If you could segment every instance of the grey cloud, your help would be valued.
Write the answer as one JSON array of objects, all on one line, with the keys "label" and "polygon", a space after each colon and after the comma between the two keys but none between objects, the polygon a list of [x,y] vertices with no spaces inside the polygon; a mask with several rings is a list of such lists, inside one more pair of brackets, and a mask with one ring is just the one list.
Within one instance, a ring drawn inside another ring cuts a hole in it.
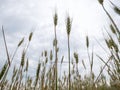
[{"label": "grey cloud", "polygon": [[[81,60],[83,57],[86,61],[88,66],[88,64],[89,64],[87,60],[86,50],[85,41],[85,35],[87,35],[87,34],[92,38],[96,36],[97,36],[98,40],[98,41],[102,42],[103,39],[101,39],[102,37],[100,34],[101,27],[104,25],[107,19],[105,16],[105,20],[101,19],[105,13],[99,10],[102,10],[100,6],[98,6],[97,2],[92,3],[92,2],[88,0],[88,4],[87,1],[81,0],[80,1],[76,0],[75,5],[73,0],[60,0],[62,1],[54,0],[50,1],[46,0],[18,0],[20,1],[14,0],[4,0],[0,1],[0,13],[1,11],[0,18],[0,26],[4,25],[5,30],[7,38],[8,45],[10,52],[13,52],[17,44],[21,38],[25,36],[27,40],[29,32],[33,29],[35,29],[31,43],[27,54],[30,59],[30,69],[31,67],[30,72],[34,72],[34,68],[37,66],[32,64],[37,64],[38,59],[41,52],[46,49],[48,50],[53,49],[52,44],[54,38],[54,34],[53,17],[54,7],[57,6],[58,14],[58,20],[59,22],[57,27],[57,31],[58,41],[59,39],[58,45],[60,46],[60,50],[59,55],[61,57],[63,53],[66,57],[65,61],[66,60],[67,62],[67,38],[65,26],[65,22],[66,14],[67,10],[70,11],[70,15],[73,19],[73,25],[72,27],[70,40],[71,46],[71,56],[74,51],[78,51],[78,54],[79,52]],[[16,56],[18,59],[15,60],[14,64],[17,63],[17,65],[20,61],[20,54],[23,48],[21,48]],[[0,43],[0,50],[4,50],[4,46],[1,31],[0,33],[0,39],[3,43]],[[0,54],[0,59],[2,60],[4,55],[6,58],[5,51],[3,51],[3,54]],[[97,47],[96,42],[93,40],[90,41],[95,45],[95,49]],[[88,6],[89,4],[89,8],[85,6],[86,2]],[[63,69],[67,69],[67,64],[65,68],[64,66]],[[68,2],[70,3],[66,5],[67,1]],[[94,64],[97,64],[96,60]],[[101,51],[100,54],[102,54]],[[95,24],[98,23],[97,25]],[[95,50],[98,51],[100,50]]]}]

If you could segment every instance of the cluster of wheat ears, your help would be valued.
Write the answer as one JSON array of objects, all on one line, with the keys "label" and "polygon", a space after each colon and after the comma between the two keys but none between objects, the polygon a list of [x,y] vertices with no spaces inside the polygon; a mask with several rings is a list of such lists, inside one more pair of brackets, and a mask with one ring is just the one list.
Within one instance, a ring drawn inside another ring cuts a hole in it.
[{"label": "cluster of wheat ears", "polygon": [[[21,39],[16,48],[12,56],[9,55],[8,50],[4,29],[2,25],[2,31],[5,48],[7,59],[4,64],[0,70],[0,89],[3,90],[120,90],[120,30],[113,19],[109,12],[108,12],[104,6],[104,1],[102,0],[98,0],[104,11],[109,18],[111,22],[110,27],[109,25],[109,30],[106,30],[106,33],[103,34],[105,43],[106,43],[107,48],[104,49],[104,46],[103,46],[99,43],[101,47],[105,50],[108,55],[109,56],[104,59],[99,55],[94,54],[94,52],[90,53],[89,50],[89,38],[90,37],[86,36],[86,45],[89,63],[90,67],[90,71],[89,75],[84,75],[83,78],[78,68],[79,60],[79,56],[77,52],[75,52],[72,54],[70,54],[70,38],[72,23],[71,19],[69,15],[66,19],[66,32],[67,36],[68,58],[68,72],[64,72],[62,75],[58,75],[58,72],[61,72],[62,66],[64,60],[64,56],[61,58],[58,57],[59,48],[58,46],[57,33],[58,17],[57,12],[55,12],[54,16],[53,16],[54,30],[54,38],[53,42],[54,52],[52,49],[50,52],[46,50],[42,52],[41,57],[43,58],[43,62],[39,62],[41,61],[39,60],[36,71],[36,75],[35,78],[31,77],[32,76],[28,74],[29,68],[29,59],[28,59],[26,54],[33,36],[33,32],[29,33],[28,41],[21,54],[21,62],[19,63],[19,67],[14,66],[12,75],[7,78],[8,75],[12,64],[15,60],[14,58],[18,50],[24,42],[24,38]],[[103,62],[103,64],[104,64],[99,73],[96,77],[93,71],[93,66],[94,56],[98,57],[100,59],[97,59]],[[115,4],[110,1],[110,3],[114,6],[114,10],[116,14],[120,15],[120,9]],[[109,78],[109,83],[106,79],[106,75],[103,72],[105,69],[108,74]],[[60,69],[58,69],[58,60],[61,60],[60,67]],[[82,64],[83,64],[85,70],[86,70],[86,66],[84,62],[84,60],[82,60]],[[74,63],[72,62],[70,57],[73,57]],[[47,63],[51,63],[49,67],[48,68]]]}]

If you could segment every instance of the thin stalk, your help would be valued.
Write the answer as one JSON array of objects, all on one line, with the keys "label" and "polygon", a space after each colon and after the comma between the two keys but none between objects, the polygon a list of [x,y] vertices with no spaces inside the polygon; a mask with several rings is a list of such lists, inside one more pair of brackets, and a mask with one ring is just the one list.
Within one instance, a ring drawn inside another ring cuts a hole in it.
[{"label": "thin stalk", "polygon": [[[64,55],[61,60],[60,69],[60,78],[61,80],[61,75],[62,65],[64,57]],[[61,87],[60,85],[60,81],[59,84],[59,90],[61,90],[62,85]]]},{"label": "thin stalk", "polygon": [[56,26],[54,26],[55,38],[55,60],[56,72],[56,90],[57,90],[57,81],[58,83],[57,78],[57,60],[58,62],[57,57],[57,39],[56,30]]},{"label": "thin stalk", "polygon": [[[91,62],[90,58],[89,49],[87,47],[87,51],[89,62],[90,66],[91,66]],[[89,68],[91,69],[91,67]]]},{"label": "thin stalk", "polygon": [[67,35],[68,43],[67,41],[68,45],[68,56],[69,68],[69,73],[68,78],[69,84],[68,82],[69,86],[69,90],[71,90],[71,84],[70,80],[71,82],[70,77],[70,42],[69,44],[70,39],[69,38],[72,24],[71,18],[68,16],[66,19],[66,27]]},{"label": "thin stalk", "polygon": [[3,27],[2,25],[2,30],[4,41],[6,51],[8,63],[10,67],[10,59],[7,46],[6,39]]},{"label": "thin stalk", "polygon": [[57,65],[58,59],[57,54],[58,50],[57,45],[57,38],[56,29],[58,18],[56,11],[53,18],[54,22],[54,28],[55,40],[55,73],[56,77],[55,75],[56,86],[55,84],[56,90],[57,90],[57,83],[58,81],[57,80],[58,76],[57,73],[58,75],[57,71],[58,73]]},{"label": "thin stalk", "polygon": [[71,71],[70,66],[70,47],[69,38],[69,34],[68,37],[68,54],[69,66],[69,90],[71,90],[71,82],[70,77],[71,79],[70,74],[70,69]]}]

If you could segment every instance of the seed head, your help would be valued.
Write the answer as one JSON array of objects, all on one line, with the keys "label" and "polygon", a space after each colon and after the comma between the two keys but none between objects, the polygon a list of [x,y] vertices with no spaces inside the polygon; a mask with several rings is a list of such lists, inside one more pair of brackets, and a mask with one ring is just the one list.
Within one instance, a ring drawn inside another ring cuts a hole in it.
[{"label": "seed head", "polygon": [[89,40],[87,35],[86,37],[86,43],[87,49],[89,46]]},{"label": "seed head", "polygon": [[0,73],[0,80],[1,80],[5,72],[7,67],[7,63],[6,62],[2,68],[2,69]]},{"label": "seed head", "polygon": [[31,41],[33,34],[33,32],[31,32],[29,36],[29,41]]},{"label": "seed head", "polygon": [[39,76],[40,71],[41,63],[38,63],[37,72],[36,70],[36,75],[35,86],[36,86],[38,82]]},{"label": "seed head", "polygon": [[23,67],[24,66],[25,58],[25,51],[23,49],[21,60],[21,66]]},{"label": "seed head", "polygon": [[27,58],[26,65],[26,71],[28,71],[28,67],[29,63]]},{"label": "seed head", "polygon": [[45,49],[44,54],[44,56],[47,57],[47,51]]},{"label": "seed head", "polygon": [[98,0],[98,1],[102,6],[103,4],[104,0]]},{"label": "seed head", "polygon": [[24,42],[24,38],[23,37],[19,43],[18,42],[18,47]]},{"label": "seed head", "polygon": [[114,11],[118,14],[120,15],[120,9],[118,7],[114,7]]},{"label": "seed head", "polygon": [[54,20],[54,25],[57,26],[58,16],[56,12],[55,13],[53,18]]},{"label": "seed head", "polygon": [[76,63],[77,65],[79,61],[78,57],[78,53],[74,52],[74,57],[76,61]]},{"label": "seed head", "polygon": [[50,54],[50,59],[52,62],[53,56],[53,54],[51,49]]},{"label": "seed head", "polygon": [[116,31],[113,25],[111,23],[110,28],[112,32],[112,33],[116,34]]},{"label": "seed head", "polygon": [[45,63],[45,65],[48,61],[48,58],[46,56]]},{"label": "seed head", "polygon": [[66,20],[66,25],[67,35],[70,35],[71,28],[72,24],[72,22],[69,16],[68,16]]}]

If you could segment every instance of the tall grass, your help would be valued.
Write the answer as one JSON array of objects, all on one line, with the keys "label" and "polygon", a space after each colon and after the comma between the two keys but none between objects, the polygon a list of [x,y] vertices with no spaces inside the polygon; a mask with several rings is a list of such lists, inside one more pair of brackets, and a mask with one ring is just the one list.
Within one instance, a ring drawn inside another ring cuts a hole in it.
[{"label": "tall grass", "polygon": [[[14,53],[10,57],[10,53],[8,51],[9,47],[7,45],[7,41],[5,37],[6,35],[4,29],[2,25],[2,31],[5,48],[6,56],[7,58],[4,64],[0,70],[0,89],[3,90],[120,90],[120,31],[117,25],[114,20],[110,14],[106,9],[104,6],[104,0],[98,0],[99,2],[106,14],[109,18],[111,22],[109,29],[110,30],[105,30],[105,32],[103,35],[104,41],[107,47],[103,50],[107,50],[108,57],[102,58],[101,55],[94,54],[94,50],[93,48],[91,53],[89,50],[90,50],[90,43],[89,38],[90,37],[86,36],[86,49],[88,57],[89,67],[84,61],[84,59],[80,58],[78,53],[77,52],[71,53],[70,48],[70,39],[72,23],[70,16],[69,15],[66,19],[66,28],[67,36],[66,41],[67,39],[68,57],[68,62],[66,59],[64,54],[62,58],[58,57],[58,49],[59,51],[58,45],[57,34],[58,16],[56,12],[55,13],[53,17],[54,35],[53,45],[54,49],[49,51],[45,50],[41,53],[40,59],[37,65],[36,64],[36,69],[35,76],[32,77],[28,72],[30,72],[29,69],[29,60],[30,60],[27,55],[29,46],[32,39],[33,33],[33,32],[30,33],[28,37],[28,41],[26,45],[27,46],[22,47],[23,49],[21,53],[18,54],[21,56],[19,65],[18,67],[14,66],[13,67],[12,75],[9,75],[9,71],[11,70],[12,66],[11,66],[15,56],[16,55],[18,50],[24,42],[24,38],[22,38],[15,49]],[[102,61],[104,65],[101,68],[97,77],[96,75],[94,71],[93,72],[93,67],[95,58],[93,57],[97,57],[100,62]],[[83,66],[85,71],[89,69],[90,73],[83,76],[81,73],[81,68],[79,67],[80,63],[80,60]],[[119,15],[120,15],[120,9],[114,3],[110,2],[114,7],[114,11]],[[62,68],[64,63],[69,64],[68,65],[68,72],[62,72],[63,68]],[[60,65],[60,69],[58,69],[59,60],[61,60]],[[103,71],[105,71],[105,69],[108,74],[108,75],[104,74]],[[7,78],[8,75],[11,78]],[[108,79],[107,75],[108,76],[110,77]],[[60,74],[57,73],[60,72]]]},{"label": "tall grass", "polygon": [[66,20],[66,29],[67,33],[68,45],[68,56],[69,68],[69,78],[68,76],[69,84],[69,90],[71,90],[71,76],[70,69],[71,71],[70,66],[71,62],[70,61],[70,35],[72,23],[70,17],[68,16]]},{"label": "tall grass", "polygon": [[55,72],[56,76],[55,75],[56,79],[56,90],[58,89],[57,84],[58,86],[57,82],[58,84],[58,68],[57,70],[58,66],[57,68],[58,57],[57,52],[58,54],[58,50],[57,43],[58,45],[57,37],[56,28],[58,20],[58,17],[56,11],[55,14],[53,18],[54,20],[54,29],[55,37],[54,42],[55,40],[55,65],[56,67],[55,68],[56,72],[55,70],[56,74]]}]

